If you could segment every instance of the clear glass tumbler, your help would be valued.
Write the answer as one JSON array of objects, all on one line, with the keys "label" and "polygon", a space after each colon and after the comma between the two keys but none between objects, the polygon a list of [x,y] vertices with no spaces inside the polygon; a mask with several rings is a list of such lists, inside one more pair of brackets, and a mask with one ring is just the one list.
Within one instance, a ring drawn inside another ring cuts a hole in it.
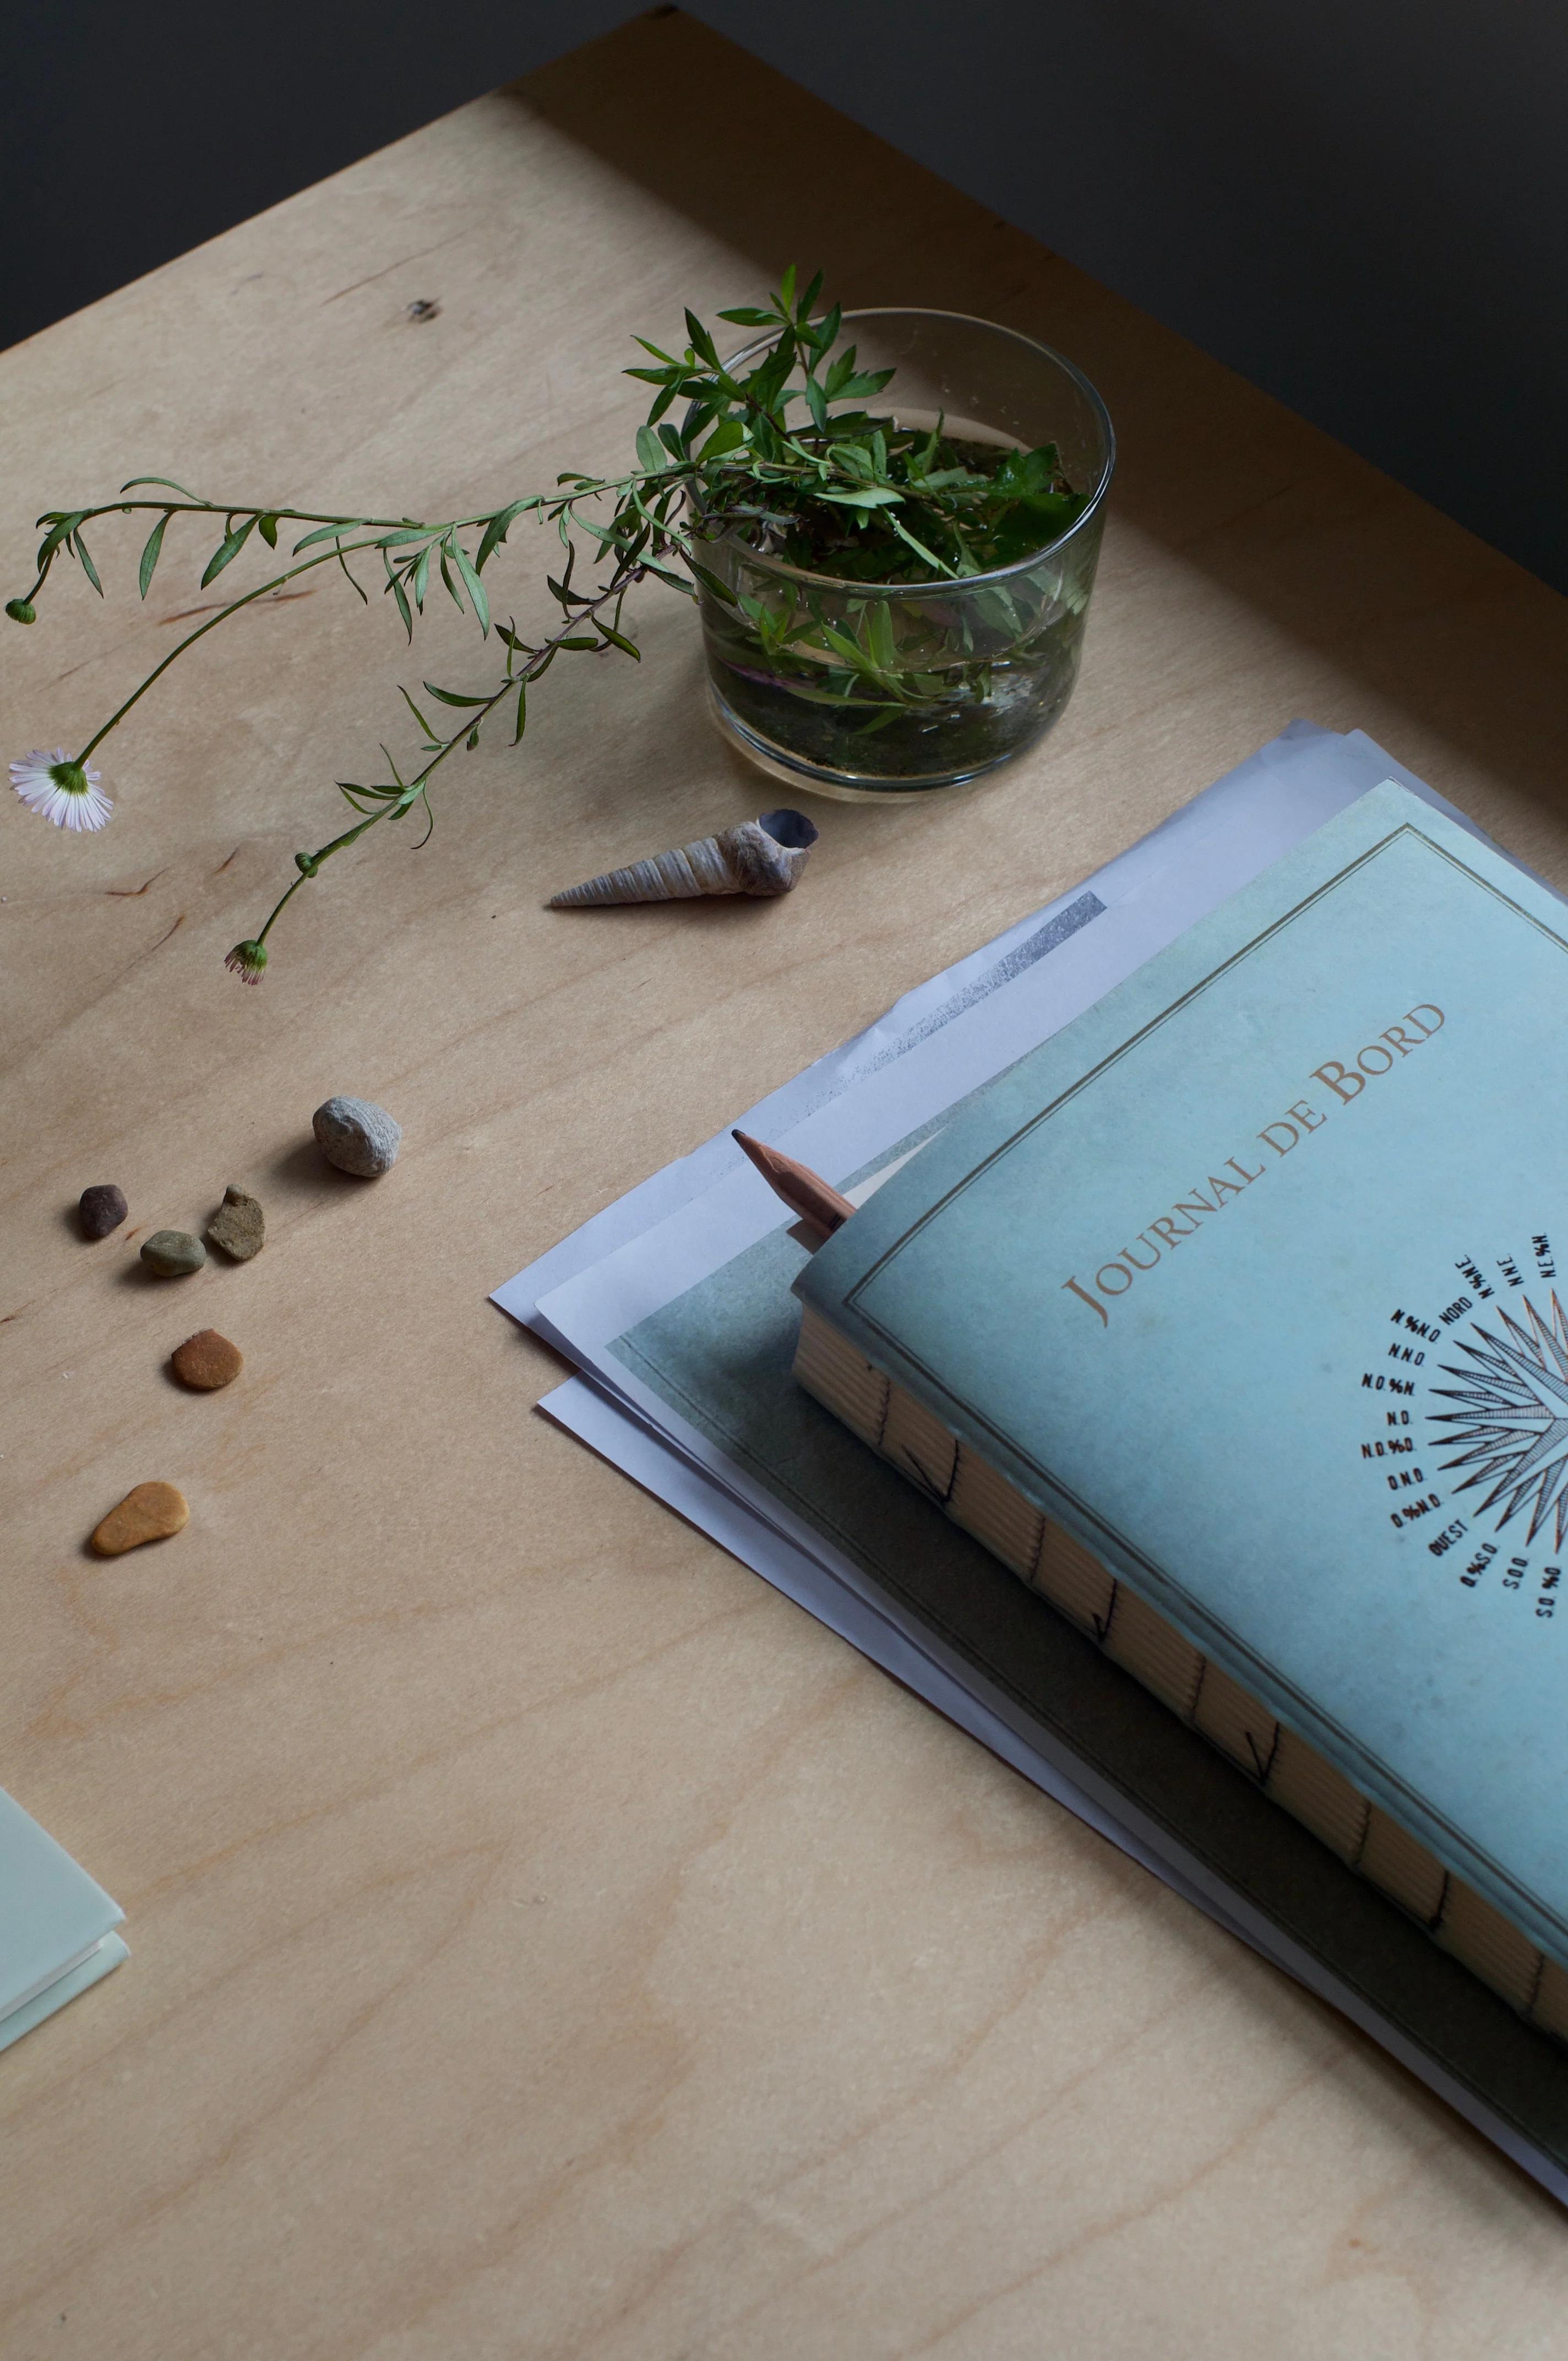
[{"label": "clear glass tumbler", "polygon": [[[883,308],[845,313],[843,338],[857,345],[861,369],[894,368],[894,379],[874,404],[910,428],[943,423],[951,437],[1025,450],[1055,442],[1069,480],[1087,503],[1071,527],[1046,548],[1005,568],[964,578],[884,587],[803,570],[725,533],[702,544],[703,562],[736,596],[732,606],[704,587],[700,594],[712,708],[720,731],[756,764],[789,785],[849,800],[909,800],[978,779],[1042,737],[1063,710],[1076,680],[1115,454],[1111,419],[1094,386],[1064,357],[1016,332],[959,313]],[[762,340],[727,363],[743,370],[766,348]]]}]

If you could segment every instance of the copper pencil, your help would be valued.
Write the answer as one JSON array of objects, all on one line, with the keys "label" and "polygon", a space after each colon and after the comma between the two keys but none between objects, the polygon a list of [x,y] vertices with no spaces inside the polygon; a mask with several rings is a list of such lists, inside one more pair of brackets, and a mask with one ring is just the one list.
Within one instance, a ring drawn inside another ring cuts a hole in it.
[{"label": "copper pencil", "polygon": [[850,1202],[803,1162],[737,1129],[731,1137],[784,1204],[824,1240],[832,1235],[856,1210]]}]

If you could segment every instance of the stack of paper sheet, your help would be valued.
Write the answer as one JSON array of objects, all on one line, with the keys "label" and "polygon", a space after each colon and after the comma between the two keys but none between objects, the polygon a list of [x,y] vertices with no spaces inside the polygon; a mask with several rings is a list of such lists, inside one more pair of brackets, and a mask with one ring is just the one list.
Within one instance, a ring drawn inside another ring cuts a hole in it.
[{"label": "stack of paper sheet", "polygon": [[[724,1133],[633,1191],[497,1291],[494,1301],[577,1363],[584,1373],[545,1399],[545,1411],[1214,1918],[1342,2009],[1557,2194],[1568,2197],[1568,2060],[1551,2048],[1039,1604],[788,1382],[795,1309],[788,1284],[802,1257],[768,1189]],[[1343,737],[1299,722],[1095,876],[899,1002],[885,1018],[735,1120],[859,1196],[930,1136],[957,1102],[1060,1027],[1335,812],[1386,777],[1398,778],[1466,826],[1472,825],[1359,731]],[[961,1590],[1003,1639],[988,1650],[938,1606],[954,1596],[953,1555],[965,1554]],[[904,1577],[893,1578],[878,1540],[894,1524]],[[999,1671],[1028,1657],[1031,1677]]]}]

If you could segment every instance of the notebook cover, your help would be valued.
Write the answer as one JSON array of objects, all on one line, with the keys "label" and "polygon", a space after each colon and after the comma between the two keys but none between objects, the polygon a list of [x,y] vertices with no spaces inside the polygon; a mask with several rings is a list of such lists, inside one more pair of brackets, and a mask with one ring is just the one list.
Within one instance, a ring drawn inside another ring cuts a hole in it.
[{"label": "notebook cover", "polygon": [[1287,1945],[1299,1948],[1370,2015],[1357,2020],[1495,2137],[1499,2118],[1521,2145],[1508,2150],[1568,2201],[1568,2050],[1545,2038],[1366,1879],[1354,1872],[1223,1755],[1039,1598],[802,1388],[792,1376],[799,1314],[789,1290],[807,1251],[781,1226],[641,1323],[612,1347],[628,1377],[715,1444],[785,1509],[855,1564],[871,1596],[883,1595],[1032,1742],[1062,1752],[1067,1770],[1128,1827],[1155,1830],[1156,1839],[1263,1916]]},{"label": "notebook cover", "polygon": [[127,1946],[117,1933],[106,1934],[77,1965],[45,1986],[27,2002],[0,2018],[0,2051],[10,2045],[107,1975],[129,1956]]},{"label": "notebook cover", "polygon": [[[119,1907],[48,1833],[8,1795],[0,1790],[0,2048],[27,2026],[11,2021],[24,2012],[29,2026],[126,1956],[123,1944],[106,1946],[95,1967],[89,1956],[124,1918]],[[62,1978],[75,1980],[51,2000],[48,1993]]]},{"label": "notebook cover", "polygon": [[1536,1940],[1568,1964],[1568,1861],[1558,1839],[1557,1799],[1568,1758],[1560,1567],[1568,1543],[1568,1345],[1552,1238],[1568,1238],[1568,1098],[1559,1082],[1568,1024],[1568,939],[1562,903],[1393,782],[1376,788],[984,1092],[802,1270],[797,1291]]}]

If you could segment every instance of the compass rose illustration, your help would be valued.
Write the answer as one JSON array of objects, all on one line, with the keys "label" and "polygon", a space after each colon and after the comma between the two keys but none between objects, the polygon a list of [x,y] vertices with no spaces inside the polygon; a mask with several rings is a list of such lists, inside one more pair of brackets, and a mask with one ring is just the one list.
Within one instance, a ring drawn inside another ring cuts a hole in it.
[{"label": "compass rose illustration", "polygon": [[1469,1366],[1443,1365],[1443,1374],[1460,1380],[1459,1386],[1433,1388],[1434,1392],[1462,1406],[1448,1413],[1431,1413],[1433,1423],[1450,1429],[1437,1447],[1458,1447],[1455,1456],[1442,1463],[1445,1469],[1471,1469],[1455,1488],[1461,1491],[1486,1484],[1492,1487],[1481,1505],[1483,1513],[1501,1504],[1498,1529],[1529,1509],[1528,1542],[1550,1523],[1552,1547],[1562,1548],[1568,1534],[1568,1322],[1553,1290],[1547,1318],[1525,1296],[1526,1328],[1499,1308],[1500,1336],[1473,1322],[1474,1343],[1459,1343]]}]

